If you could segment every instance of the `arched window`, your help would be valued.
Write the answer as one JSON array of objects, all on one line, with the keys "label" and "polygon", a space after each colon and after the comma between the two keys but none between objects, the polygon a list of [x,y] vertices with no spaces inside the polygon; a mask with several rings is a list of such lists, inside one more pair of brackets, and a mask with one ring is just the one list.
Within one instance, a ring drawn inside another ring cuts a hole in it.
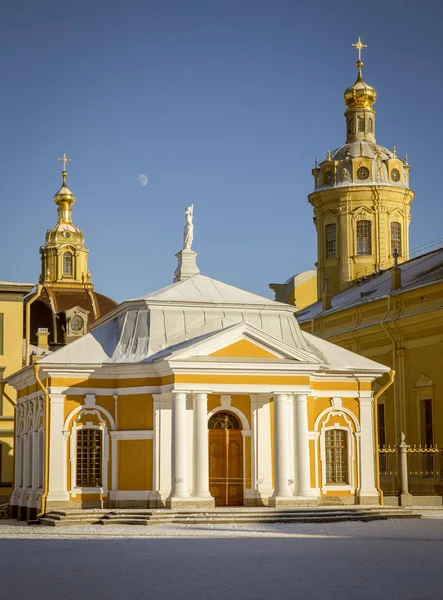
[{"label": "arched window", "polygon": [[369,133],[373,133],[373,120],[370,118],[369,117],[368,124],[368,129]]},{"label": "arched window", "polygon": [[63,275],[66,276],[71,276],[73,275],[72,268],[72,254],[69,252],[65,252],[63,255]]},{"label": "arched window", "polygon": [[325,432],[325,444],[326,466],[326,484],[344,484],[348,483],[348,432],[343,429],[330,429]]},{"label": "arched window", "polygon": [[100,429],[92,428],[82,428],[77,430],[77,453],[76,476],[76,485],[79,487],[101,487],[102,483],[102,433]]},{"label": "arched window", "polygon": [[335,258],[336,256],[337,239],[336,238],[336,224],[332,223],[327,225],[325,229],[326,237],[326,258]]},{"label": "arched window", "polygon": [[402,255],[401,231],[401,224],[397,222],[392,222],[390,227],[391,229],[391,255],[394,255],[394,251],[397,250],[398,256]]},{"label": "arched window", "polygon": [[358,220],[356,227],[357,249],[357,255],[372,255],[371,230],[371,221],[367,220]]},{"label": "arched window", "polygon": [[354,131],[354,119],[349,119],[348,124],[348,134],[352,134]]},{"label": "arched window", "polygon": [[360,117],[358,119],[358,132],[365,132],[365,123],[364,118]]},{"label": "arched window", "polygon": [[234,414],[227,412],[218,412],[209,419],[208,428],[211,429],[241,429],[240,422]]}]

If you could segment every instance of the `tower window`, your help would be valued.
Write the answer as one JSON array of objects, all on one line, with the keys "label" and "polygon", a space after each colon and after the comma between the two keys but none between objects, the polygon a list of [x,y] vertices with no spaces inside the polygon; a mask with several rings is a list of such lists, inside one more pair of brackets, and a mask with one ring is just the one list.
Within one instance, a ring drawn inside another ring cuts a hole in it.
[{"label": "tower window", "polygon": [[367,220],[361,220],[357,222],[356,230],[357,244],[357,255],[372,255],[371,230],[371,221]]},{"label": "tower window", "polygon": [[354,131],[354,119],[349,119],[348,124],[348,134],[352,134]]},{"label": "tower window", "polygon": [[72,268],[72,254],[69,252],[65,252],[63,256],[63,275],[66,276],[71,276],[73,275]]},{"label": "tower window", "polygon": [[373,133],[373,120],[370,118],[369,117],[368,124],[368,129],[369,133]]},{"label": "tower window", "polygon": [[326,258],[336,258],[336,248],[337,244],[336,235],[336,224],[328,224],[325,229],[326,235]]},{"label": "tower window", "polygon": [[394,251],[397,250],[398,256],[401,256],[402,252],[401,235],[401,224],[397,222],[392,222],[390,228],[391,226],[391,255],[394,255]]},{"label": "tower window", "polygon": [[77,430],[77,458],[76,481],[76,485],[80,487],[100,487],[102,484],[101,478],[102,464],[102,435],[100,429],[85,428]]},{"label": "tower window", "polygon": [[335,483],[344,484],[348,483],[347,454],[347,431],[340,429],[327,430],[325,436],[326,468],[326,483],[331,484]]},{"label": "tower window", "polygon": [[364,118],[360,117],[358,119],[358,132],[365,132],[365,123]]}]

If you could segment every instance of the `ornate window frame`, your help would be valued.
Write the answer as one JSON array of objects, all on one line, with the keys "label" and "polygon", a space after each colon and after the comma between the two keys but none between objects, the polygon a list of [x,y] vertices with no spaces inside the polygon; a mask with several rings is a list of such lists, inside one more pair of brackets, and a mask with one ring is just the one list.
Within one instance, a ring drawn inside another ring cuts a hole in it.
[{"label": "ornate window frame", "polygon": [[417,440],[421,440],[422,417],[421,410],[421,402],[424,400],[431,400],[433,419],[435,414],[434,391],[435,386],[433,380],[426,375],[426,373],[422,373],[418,379],[414,388],[416,395],[416,406]]}]

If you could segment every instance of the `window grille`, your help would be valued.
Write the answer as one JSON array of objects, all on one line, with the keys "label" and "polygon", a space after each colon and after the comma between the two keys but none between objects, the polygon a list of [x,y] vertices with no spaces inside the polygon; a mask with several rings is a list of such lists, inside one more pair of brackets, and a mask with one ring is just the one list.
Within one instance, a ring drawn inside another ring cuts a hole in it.
[{"label": "window grille", "polygon": [[397,250],[398,256],[401,256],[402,252],[401,235],[401,224],[397,222],[391,222],[391,255],[394,255],[394,251]]},{"label": "window grille", "polygon": [[63,256],[63,275],[66,276],[72,276],[72,255],[70,252],[66,252]]},{"label": "window grille", "polygon": [[357,222],[356,230],[357,236],[357,255],[372,255],[371,230],[371,221],[367,220],[361,220]]},{"label": "window grille", "polygon": [[348,134],[352,134],[354,129],[354,121],[353,119],[349,119],[348,124]]},{"label": "window grille", "polygon": [[329,484],[333,483],[344,484],[348,483],[347,454],[347,431],[340,429],[327,430],[325,436],[326,466],[326,483]]},{"label": "window grille", "polygon": [[363,118],[358,118],[358,132],[365,132],[365,122]]},{"label": "window grille", "polygon": [[218,412],[210,418],[208,425],[208,429],[241,429],[240,424],[236,416],[231,413],[227,412]]},{"label": "window grille", "polygon": [[336,235],[336,224],[327,224],[326,227],[326,258],[336,258],[336,248],[337,244]]},{"label": "window grille", "polygon": [[76,481],[76,485],[80,487],[100,487],[102,484],[102,435],[100,429],[84,428],[77,431],[77,458]]}]

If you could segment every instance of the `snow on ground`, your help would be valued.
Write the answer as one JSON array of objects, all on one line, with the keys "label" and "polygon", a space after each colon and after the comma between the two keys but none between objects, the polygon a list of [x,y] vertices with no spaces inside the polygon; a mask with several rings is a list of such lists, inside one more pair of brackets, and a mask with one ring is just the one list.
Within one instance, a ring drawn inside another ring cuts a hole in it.
[{"label": "snow on ground", "polygon": [[[120,526],[92,526],[45,528],[40,526],[28,526],[11,521],[0,522],[0,600],[53,600],[123,599],[128,600],[190,600],[267,599],[316,600],[353,599],[432,600],[442,598],[443,519],[425,519],[319,524],[291,524]],[[434,510],[426,513],[433,518]]]}]

